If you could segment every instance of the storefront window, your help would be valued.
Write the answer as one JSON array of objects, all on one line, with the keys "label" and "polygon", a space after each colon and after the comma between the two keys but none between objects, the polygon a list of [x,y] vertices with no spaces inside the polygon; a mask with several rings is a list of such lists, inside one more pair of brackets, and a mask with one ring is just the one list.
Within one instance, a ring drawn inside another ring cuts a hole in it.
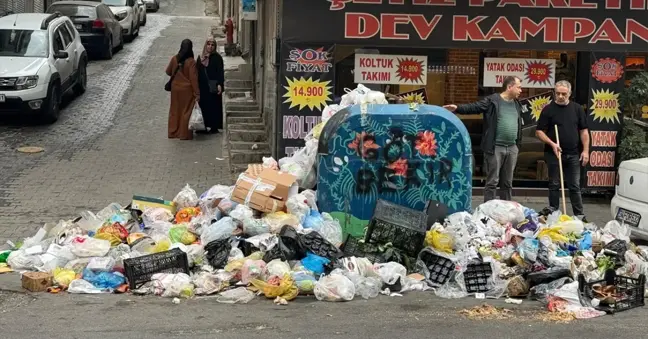
[{"label": "storefront window", "polygon": [[[427,76],[425,85],[362,83],[369,88],[396,96],[411,91],[424,90],[427,104],[437,105],[470,103],[501,91],[501,86],[497,83],[501,77],[493,69],[487,70],[486,61],[509,60],[512,68],[523,67],[529,63],[537,62],[547,66],[547,70],[552,76],[541,85],[542,79],[535,82],[527,78],[523,80],[524,88],[520,99],[528,108],[522,129],[522,143],[514,178],[518,186],[542,186],[547,179],[547,171],[544,162],[544,145],[535,137],[535,127],[541,107],[552,99],[552,92],[554,81],[567,80],[576,87],[576,70],[577,52],[551,51],[538,52],[534,51],[488,50],[456,50],[438,49],[370,47],[343,45],[335,45],[335,79],[334,100],[338,102],[347,89],[356,88],[355,64],[356,54],[420,56],[427,56]],[[458,115],[466,127],[471,137],[474,159],[474,186],[483,186],[485,177],[483,152],[480,147],[483,130],[483,115]]]}]

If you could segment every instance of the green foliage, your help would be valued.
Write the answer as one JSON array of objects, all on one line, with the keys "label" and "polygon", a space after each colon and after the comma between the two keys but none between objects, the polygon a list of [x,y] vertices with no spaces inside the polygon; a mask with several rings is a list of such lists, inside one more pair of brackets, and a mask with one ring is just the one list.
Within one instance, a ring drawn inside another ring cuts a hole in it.
[{"label": "green foliage", "polygon": [[648,105],[648,72],[641,72],[632,79],[631,85],[622,92],[620,96],[621,106],[626,117],[629,117],[635,119],[641,119],[642,112],[641,110],[643,106]]},{"label": "green foliage", "polygon": [[619,154],[622,161],[641,158],[648,157],[648,144],[646,141],[646,131],[641,127],[637,125],[631,120],[626,120],[626,122],[623,129],[621,142],[619,146]]},{"label": "green foliage", "polygon": [[632,79],[631,85],[622,92],[620,96],[621,105],[626,118],[631,118],[625,120],[621,142],[619,146],[620,161],[648,157],[648,147],[646,130],[642,127],[638,125],[631,119],[640,120],[642,115],[642,107],[648,105],[648,72],[641,72]]}]

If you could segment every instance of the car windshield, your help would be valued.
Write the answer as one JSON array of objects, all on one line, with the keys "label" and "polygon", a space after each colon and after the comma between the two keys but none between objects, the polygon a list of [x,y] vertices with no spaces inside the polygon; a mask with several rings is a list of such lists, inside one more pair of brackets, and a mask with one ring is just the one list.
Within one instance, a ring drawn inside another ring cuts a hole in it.
[{"label": "car windshield", "polygon": [[48,57],[48,46],[47,31],[41,30],[22,30],[0,29],[0,56],[29,57]]},{"label": "car windshield", "polygon": [[55,4],[48,9],[48,13],[60,12],[62,15],[67,16],[73,19],[76,18],[87,18],[96,19],[96,11],[95,7],[91,6],[74,5],[64,4],[59,5]]},{"label": "car windshield", "polygon": [[107,5],[110,6],[126,6],[126,0],[103,0],[102,2]]}]

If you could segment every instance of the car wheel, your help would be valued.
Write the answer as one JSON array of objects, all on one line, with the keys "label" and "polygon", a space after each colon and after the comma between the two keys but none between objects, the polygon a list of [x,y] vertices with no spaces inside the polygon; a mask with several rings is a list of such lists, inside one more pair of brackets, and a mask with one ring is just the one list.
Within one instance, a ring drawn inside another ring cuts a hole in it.
[{"label": "car wheel", "polygon": [[86,92],[87,86],[87,65],[85,61],[86,60],[81,60],[78,67],[78,75],[77,80],[74,87],[74,91],[77,96],[79,96]]},{"label": "car wheel", "polygon": [[112,42],[113,40],[112,36],[110,36],[104,46],[105,50],[104,49],[103,55],[104,59],[109,60],[113,58],[113,47]]},{"label": "car wheel", "polygon": [[43,116],[45,122],[51,124],[57,121],[59,117],[60,111],[61,94],[60,87],[57,83],[53,83],[50,85],[50,89],[48,93],[47,106],[44,113],[44,118]]},{"label": "car wheel", "polygon": [[134,35],[135,37],[139,36],[140,26],[140,24],[139,19],[138,21]]}]

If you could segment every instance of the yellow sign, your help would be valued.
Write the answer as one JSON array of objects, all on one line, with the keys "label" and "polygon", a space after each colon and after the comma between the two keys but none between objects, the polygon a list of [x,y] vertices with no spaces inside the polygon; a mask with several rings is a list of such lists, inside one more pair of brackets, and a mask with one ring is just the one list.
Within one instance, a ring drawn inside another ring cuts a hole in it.
[{"label": "yellow sign", "polygon": [[591,110],[590,114],[594,116],[594,121],[604,122],[604,121],[612,123],[616,122],[620,123],[618,114],[620,113],[619,100],[619,94],[612,92],[607,89],[592,90],[593,94]]},{"label": "yellow sign", "polygon": [[550,97],[548,96],[542,96],[544,97],[540,97],[529,100],[529,104],[531,109],[531,116],[533,120],[537,122],[543,109],[552,101]]},{"label": "yellow sign", "polygon": [[299,80],[295,78],[291,79],[287,78],[288,86],[284,86],[287,92],[282,96],[287,99],[283,103],[290,103],[290,108],[297,106],[300,111],[305,107],[309,107],[312,111],[316,109],[321,111],[324,106],[326,106],[326,102],[331,100],[330,97],[331,93],[330,91],[331,87],[327,85],[331,82],[327,81],[322,82],[318,79],[314,80],[311,78],[305,79],[302,76]]}]

